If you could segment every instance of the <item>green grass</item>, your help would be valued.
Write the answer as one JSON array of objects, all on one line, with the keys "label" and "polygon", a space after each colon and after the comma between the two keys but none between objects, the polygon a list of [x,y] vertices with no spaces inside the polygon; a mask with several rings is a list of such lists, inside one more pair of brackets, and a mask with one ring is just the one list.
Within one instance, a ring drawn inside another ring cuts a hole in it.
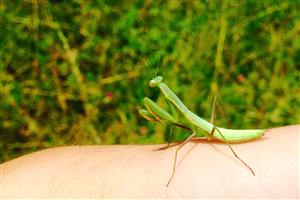
[{"label": "green grass", "polygon": [[[136,1],[132,0],[124,1],[50,1],[44,0],[20,1],[2,0],[0,6],[0,161],[8,160],[22,154],[44,148],[65,145],[100,144],[144,144],[164,142],[170,128],[149,123],[138,115],[138,109],[143,108],[143,99],[146,95],[164,106],[164,99],[157,89],[148,88],[148,83],[158,67],[158,74],[163,76],[165,81],[190,109],[209,120],[213,96],[218,95],[222,100],[230,122],[226,122],[222,116],[217,117],[217,125],[238,128],[266,128],[299,123],[300,93],[299,85],[300,55],[300,0],[280,1],[260,1],[254,0],[236,1],[232,0],[224,1]],[[185,131],[174,129],[175,141],[187,136]]]}]

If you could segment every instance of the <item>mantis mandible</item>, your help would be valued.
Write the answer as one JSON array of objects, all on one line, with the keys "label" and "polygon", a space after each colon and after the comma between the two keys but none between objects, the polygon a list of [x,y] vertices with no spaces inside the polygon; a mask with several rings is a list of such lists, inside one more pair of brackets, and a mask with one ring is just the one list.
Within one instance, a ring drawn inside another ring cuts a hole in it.
[{"label": "mantis mandible", "polygon": [[[168,123],[176,126],[190,131],[191,135],[180,144],[177,148],[175,152],[175,156],[173,164],[173,168],[172,173],[168,181],[166,186],[168,186],[173,178],[175,173],[176,167],[177,156],[180,149],[192,139],[196,137],[199,138],[204,138],[208,140],[215,139],[226,143],[229,148],[236,158],[240,160],[251,172],[255,176],[253,169],[242,160],[235,152],[231,146],[230,143],[244,142],[255,139],[264,135],[266,129],[253,129],[247,130],[222,128],[214,125],[216,97],[214,99],[212,113],[210,122],[209,122],[190,111],[169,87],[163,82],[163,78],[161,76],[157,76],[149,82],[149,87],[159,87],[164,96],[171,107],[171,114],[162,108],[149,98],[145,97],[144,102],[146,109],[140,109],[139,112],[143,117],[149,121],[153,121],[160,122],[164,124]],[[178,113],[176,113],[176,109],[180,111],[180,112],[186,120],[188,125],[183,124],[179,121],[178,117]]]}]

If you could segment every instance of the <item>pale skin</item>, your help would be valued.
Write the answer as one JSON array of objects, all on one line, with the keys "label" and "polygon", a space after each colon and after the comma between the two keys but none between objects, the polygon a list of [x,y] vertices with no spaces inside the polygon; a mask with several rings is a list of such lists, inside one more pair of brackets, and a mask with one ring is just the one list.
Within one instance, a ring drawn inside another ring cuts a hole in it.
[{"label": "pale skin", "polygon": [[95,146],[76,146],[53,148],[22,156],[0,165],[1,169],[1,187],[0,194],[3,199],[10,198],[166,198],[170,199],[179,198],[288,198],[299,198],[299,143],[300,125],[269,129],[263,137],[246,143],[232,144],[233,148],[255,169],[256,176],[251,175],[238,160],[233,157],[226,144],[217,142],[208,142],[201,140],[193,140],[183,148],[178,157],[177,171],[170,187],[165,187],[166,181],[169,177],[172,164],[171,158],[174,154],[174,148],[170,148],[164,151],[152,151],[164,145],[131,145]]},{"label": "pale skin", "polygon": [[[229,148],[236,158],[240,160],[251,172],[255,176],[254,170],[242,159],[238,155],[231,146],[230,143],[234,143],[245,142],[256,139],[262,136],[267,131],[264,129],[250,129],[246,130],[238,129],[230,129],[218,127],[214,123],[216,111],[216,96],[214,99],[212,110],[211,118],[210,122],[198,116],[187,108],[184,104],[168,86],[163,82],[163,79],[160,75],[149,81],[149,87],[158,87],[161,91],[166,99],[171,110],[172,114],[169,113],[154,102],[148,98],[144,98],[144,103],[147,110],[143,109],[140,109],[139,112],[146,120],[160,122],[164,124],[170,124],[190,131],[191,135],[182,142],[176,149],[175,154],[172,173],[166,185],[168,187],[175,174],[178,153],[181,148],[194,138],[202,138],[210,141],[214,139],[226,143]],[[186,120],[186,124],[183,124],[182,119],[178,119],[179,113],[182,114],[183,118]]]}]

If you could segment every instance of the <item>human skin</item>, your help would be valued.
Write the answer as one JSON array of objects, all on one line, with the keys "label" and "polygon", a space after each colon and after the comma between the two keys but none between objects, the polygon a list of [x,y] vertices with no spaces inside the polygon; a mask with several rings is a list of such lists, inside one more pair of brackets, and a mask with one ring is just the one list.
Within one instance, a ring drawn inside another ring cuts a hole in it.
[{"label": "human skin", "polygon": [[232,146],[239,156],[243,159],[252,167],[256,174],[255,176],[238,160],[231,153],[226,144],[206,142],[202,140],[195,140],[187,144],[179,153],[177,168],[174,178],[168,187],[165,186],[171,174],[175,150],[176,147],[160,151],[152,151],[163,145],[120,145],[98,146],[75,146],[47,149],[11,160],[1,165],[1,198],[173,198],[299,198],[299,139],[300,125],[269,129],[262,138],[247,143],[233,144]]}]

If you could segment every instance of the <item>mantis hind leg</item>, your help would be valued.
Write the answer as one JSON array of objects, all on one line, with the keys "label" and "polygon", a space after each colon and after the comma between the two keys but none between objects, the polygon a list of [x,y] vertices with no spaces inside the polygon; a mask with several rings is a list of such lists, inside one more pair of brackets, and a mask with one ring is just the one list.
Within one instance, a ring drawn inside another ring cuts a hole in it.
[{"label": "mantis hind leg", "polygon": [[178,146],[176,150],[173,164],[173,168],[171,176],[169,179],[169,180],[166,185],[168,188],[168,186],[173,178],[176,170],[177,157],[179,150],[193,138],[196,134],[194,131],[184,142],[179,145],[181,146]]},{"label": "mantis hind leg", "polygon": [[217,130],[227,145],[236,158],[242,162],[251,172],[253,175],[254,177],[255,175],[255,173],[253,169],[243,160],[239,157],[230,144],[226,139],[219,129],[215,126],[214,127],[211,132],[210,135],[214,136],[213,135],[215,130]]},{"label": "mantis hind leg", "polygon": [[[236,158],[242,162],[251,172],[255,177],[255,175],[254,170],[244,161],[240,158],[229,143],[219,129],[215,126],[214,127],[210,133],[210,137],[213,138],[214,131],[217,130],[229,148]],[[214,96],[213,106],[212,110],[211,119],[210,121],[213,125],[215,120],[216,110],[217,96]],[[228,119],[224,110],[221,105],[220,106],[221,110],[223,114]],[[218,103],[220,104],[220,102]]]},{"label": "mantis hind leg", "polygon": [[[229,122],[228,118],[225,111],[222,106],[221,102],[217,96],[214,96],[212,108],[211,118],[210,119],[210,123],[214,125],[215,120],[216,116],[217,106],[218,104],[219,110],[220,108],[222,114],[226,119],[227,122]],[[208,134],[210,135],[210,138],[208,139],[212,139],[213,137],[213,133]],[[211,132],[213,132],[212,130]]]},{"label": "mantis hind leg", "polygon": [[215,119],[216,107],[216,102],[217,98],[218,97],[214,96],[213,104],[211,116],[210,123],[213,124],[214,124]]},{"label": "mantis hind leg", "polygon": [[222,114],[225,118],[227,122],[227,123],[231,124],[224,109],[223,108],[220,98],[216,96],[214,96],[213,104],[212,107],[212,111],[211,116],[210,123],[214,124],[216,116],[217,104],[218,106],[218,107],[220,110]]}]

